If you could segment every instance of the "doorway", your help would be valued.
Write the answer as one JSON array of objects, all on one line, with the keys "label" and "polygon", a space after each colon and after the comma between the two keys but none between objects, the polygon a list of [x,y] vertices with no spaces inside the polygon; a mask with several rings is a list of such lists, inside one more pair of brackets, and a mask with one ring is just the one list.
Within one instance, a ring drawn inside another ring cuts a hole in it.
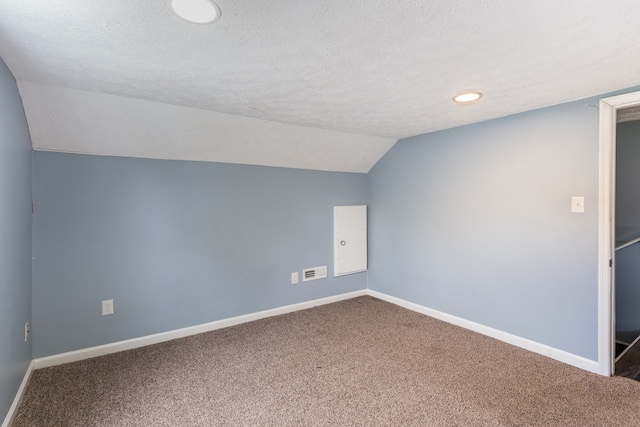
[{"label": "doorway", "polygon": [[609,376],[615,373],[615,263],[615,204],[616,174],[616,131],[618,115],[622,110],[640,106],[640,91],[603,99],[600,103],[599,193],[598,270],[598,370],[603,375]]},{"label": "doorway", "polygon": [[640,262],[640,198],[638,192],[640,185],[640,169],[638,165],[640,158],[640,107],[630,107],[617,111],[615,174],[615,225],[614,229],[615,251],[614,277],[613,282],[615,308],[613,314],[615,321],[615,375],[640,380],[640,320]]}]

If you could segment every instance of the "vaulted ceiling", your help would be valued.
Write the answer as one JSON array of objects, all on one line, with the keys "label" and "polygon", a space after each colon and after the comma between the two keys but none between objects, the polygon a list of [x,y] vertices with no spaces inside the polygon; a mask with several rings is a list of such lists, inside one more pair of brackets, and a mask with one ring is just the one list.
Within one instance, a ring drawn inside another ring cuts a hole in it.
[{"label": "vaulted ceiling", "polygon": [[[215,0],[222,12],[221,20],[209,25],[192,25],[174,16],[167,0],[0,0],[0,53],[19,83],[35,149],[122,156],[230,162],[337,171],[367,172],[399,138],[459,126],[612,91],[640,84],[640,27],[636,0],[499,1],[495,0],[317,0]],[[463,89],[478,89],[485,96],[472,106],[456,106],[451,97]]]}]

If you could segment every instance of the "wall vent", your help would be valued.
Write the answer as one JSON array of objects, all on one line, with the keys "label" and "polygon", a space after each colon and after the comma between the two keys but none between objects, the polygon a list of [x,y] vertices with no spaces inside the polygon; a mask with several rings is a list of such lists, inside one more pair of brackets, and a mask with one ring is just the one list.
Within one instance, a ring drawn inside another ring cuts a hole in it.
[{"label": "wall vent", "polygon": [[303,282],[313,280],[325,278],[327,277],[327,265],[318,267],[303,269]]}]

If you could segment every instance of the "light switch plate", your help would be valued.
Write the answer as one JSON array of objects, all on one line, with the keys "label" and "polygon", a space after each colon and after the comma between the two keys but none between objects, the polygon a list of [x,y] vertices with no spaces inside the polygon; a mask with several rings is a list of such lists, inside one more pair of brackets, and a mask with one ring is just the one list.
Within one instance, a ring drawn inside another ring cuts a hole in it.
[{"label": "light switch plate", "polygon": [[584,196],[572,196],[571,205],[571,212],[574,213],[584,213]]}]

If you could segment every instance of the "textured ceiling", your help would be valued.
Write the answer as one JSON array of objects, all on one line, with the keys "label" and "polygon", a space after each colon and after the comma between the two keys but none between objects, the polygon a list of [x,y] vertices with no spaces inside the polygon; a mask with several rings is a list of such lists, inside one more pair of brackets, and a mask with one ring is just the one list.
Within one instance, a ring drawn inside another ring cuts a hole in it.
[{"label": "textured ceiling", "polygon": [[392,139],[353,134],[330,130],[289,125],[275,122],[130,98],[25,82],[19,85],[25,108],[35,120],[28,119],[34,149],[39,150],[136,157],[224,162],[321,170],[366,173],[396,142]]},{"label": "textured ceiling", "polygon": [[[290,135],[327,148],[326,159],[331,164],[331,133],[315,132],[319,129],[335,131],[358,140],[346,150],[358,151],[369,135],[375,145],[385,139],[389,148],[396,139],[508,115],[640,84],[640,34],[636,1],[554,0],[523,1],[469,0],[341,1],[260,0],[245,1],[217,0],[223,16],[213,25],[191,25],[172,15],[166,0],[0,0],[0,53],[22,87],[24,82],[88,92],[79,96],[89,103],[94,95],[98,105],[107,93],[114,109],[120,101],[125,109],[132,98],[170,105],[162,107],[140,102],[139,118],[150,123],[157,109],[179,107],[183,117],[202,115],[201,109],[261,120],[238,120],[236,126],[261,128],[266,120],[292,125]],[[30,127],[45,128],[56,104],[69,101],[64,97],[48,99],[47,107],[35,108],[33,101],[26,106]],[[283,156],[279,166],[299,167],[289,145],[266,136],[275,157]],[[450,100],[461,89],[478,89],[486,95],[472,106],[459,107]],[[153,157],[154,146],[171,144],[171,140],[142,140],[131,141],[138,156]],[[78,152],[100,151],[95,154],[131,155],[104,147],[81,147],[83,136],[62,133],[59,138],[75,138]],[[68,106],[69,118],[82,123],[88,113],[81,102],[75,108]],[[360,158],[329,170],[362,170],[368,167]],[[252,149],[247,145],[217,141],[215,151]],[[190,156],[208,148],[205,140],[189,147]],[[48,149],[66,150],[63,141],[49,141]],[[72,92],[50,89],[47,96]],[[112,122],[112,126],[134,126],[130,123]],[[345,153],[335,153],[336,162]],[[205,160],[223,161],[203,155]],[[179,148],[173,157],[181,158]]]}]

